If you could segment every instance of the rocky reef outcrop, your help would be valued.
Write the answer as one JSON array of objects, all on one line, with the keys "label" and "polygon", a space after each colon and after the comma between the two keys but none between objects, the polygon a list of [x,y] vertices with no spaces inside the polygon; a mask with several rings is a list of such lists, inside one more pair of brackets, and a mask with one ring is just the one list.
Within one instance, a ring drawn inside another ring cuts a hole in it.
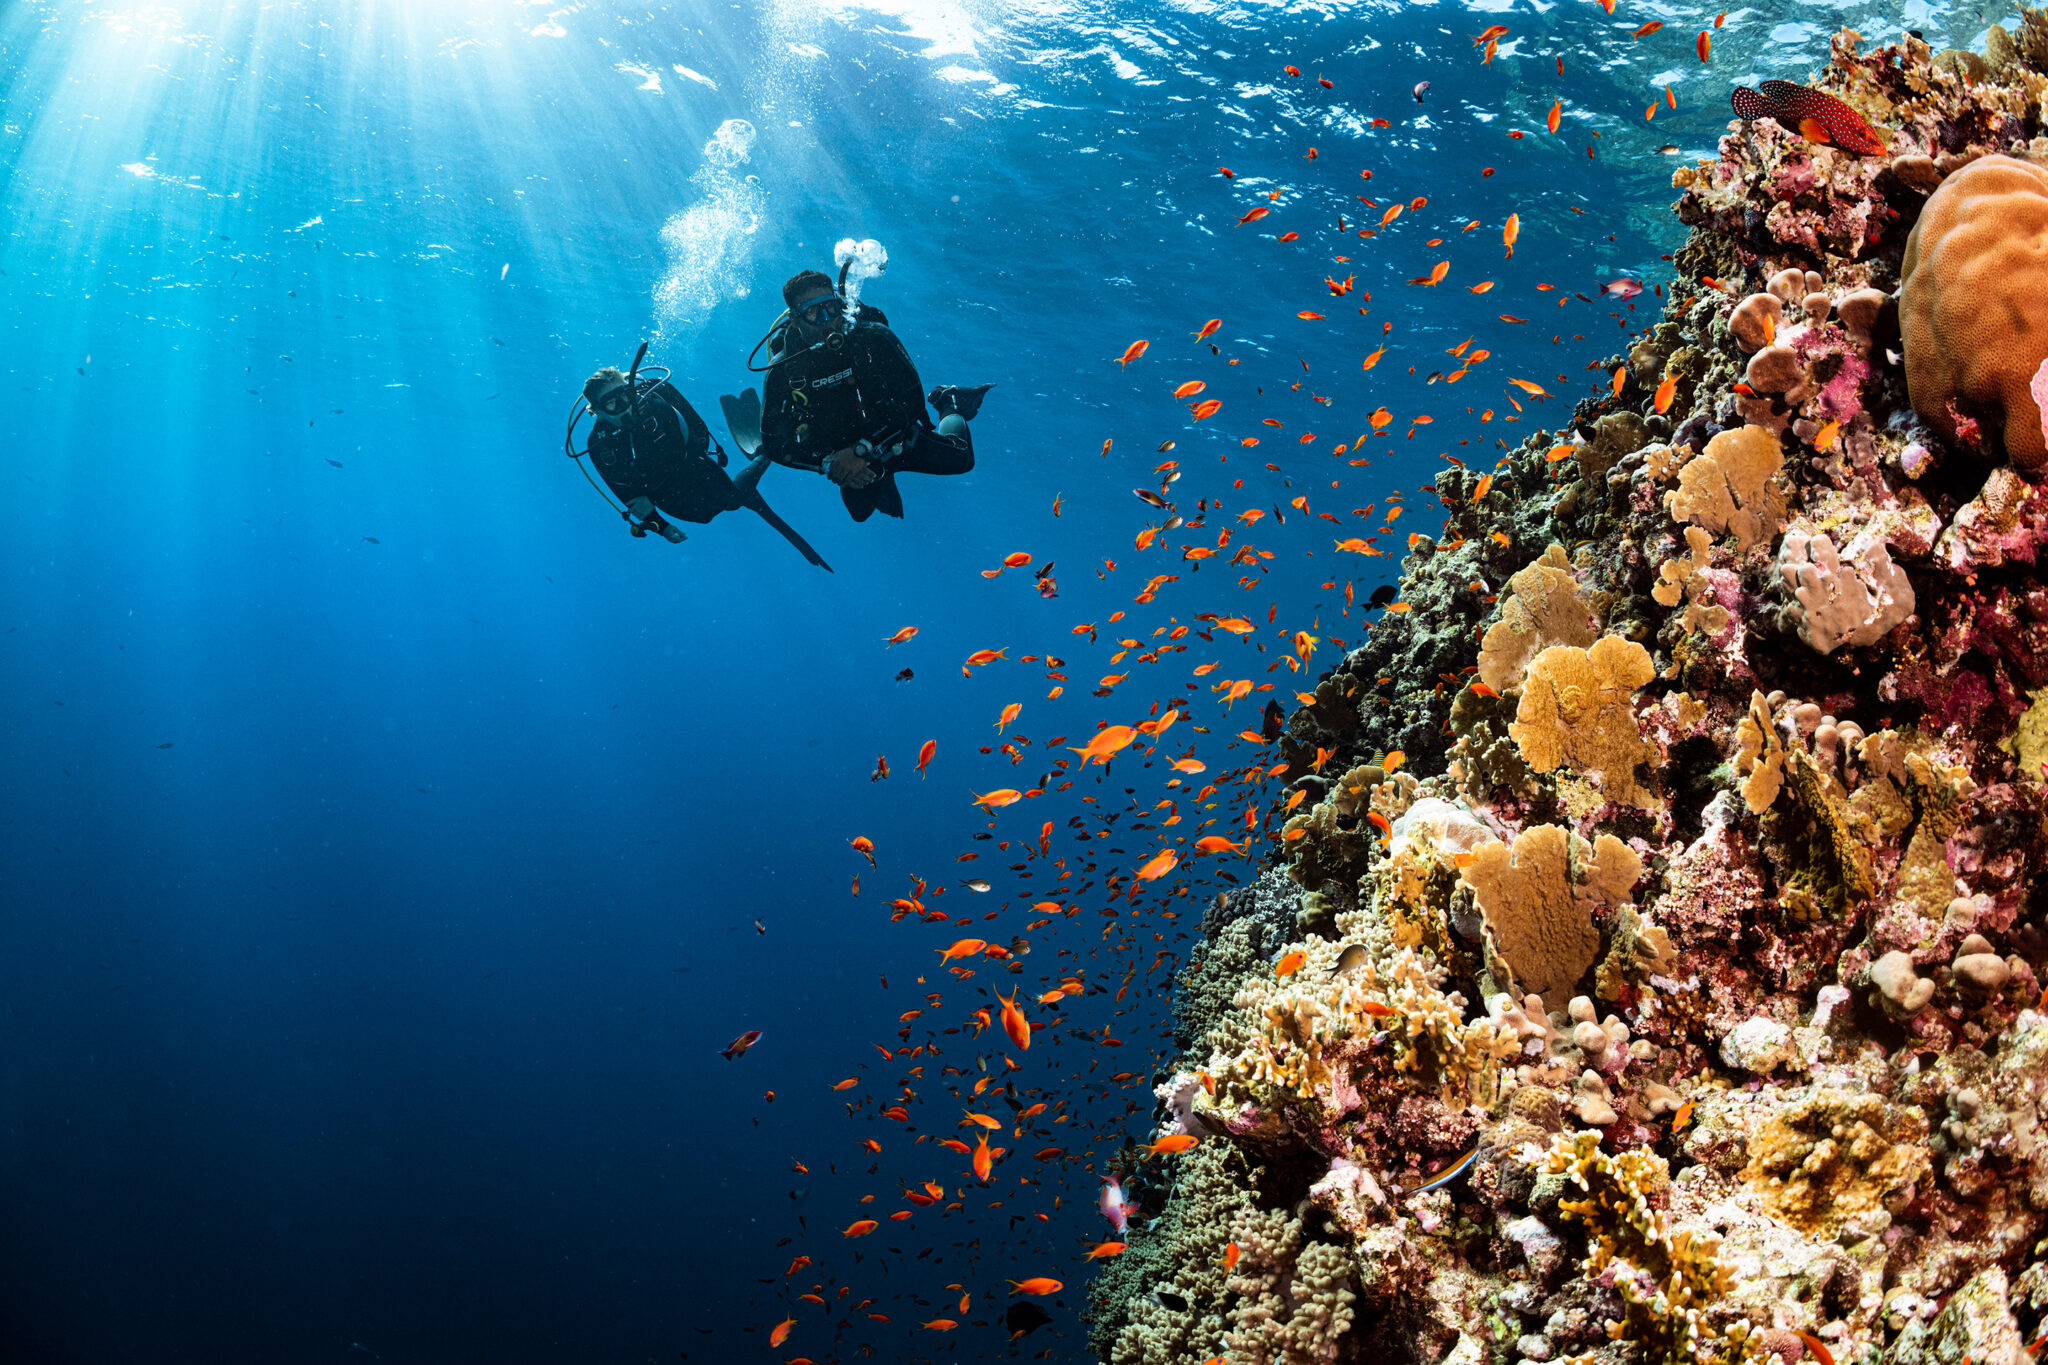
[{"label": "rocky reef outcrop", "polygon": [[1717,159],[1678,170],[1676,216],[1691,229],[1660,321],[1609,368],[1612,386],[1486,472],[1456,466],[1436,479],[1449,520],[1403,562],[1404,615],[1388,615],[1289,718],[1282,749],[1302,798],[1285,820],[1279,865],[1213,908],[1177,994],[1179,1063],[1158,1078],[1163,1130],[1198,1142],[1146,1169],[1148,1218],[1095,1289],[1094,1345],[1114,1365],[1229,1361],[1731,1365],[1761,1360],[2024,1365],[2048,1304],[2048,930],[2048,506],[2039,405],[2024,383],[2048,356],[2048,296],[2015,264],[2047,163],[2048,17],[2031,12],[1978,56],[1840,37],[1815,84],[1868,119],[1886,150],[1857,156],[1761,118],[1731,125]]}]

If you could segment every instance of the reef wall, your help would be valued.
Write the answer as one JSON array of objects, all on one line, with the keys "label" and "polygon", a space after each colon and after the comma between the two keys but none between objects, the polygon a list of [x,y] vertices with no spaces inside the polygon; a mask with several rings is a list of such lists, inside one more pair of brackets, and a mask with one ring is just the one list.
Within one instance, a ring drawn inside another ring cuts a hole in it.
[{"label": "reef wall", "polygon": [[2048,961],[2048,609],[2041,372],[2048,349],[2048,18],[2032,12],[1978,56],[1907,43],[1868,52],[1845,30],[1816,84],[1869,120],[1884,150],[1859,156],[1762,117],[1732,124],[1716,160],[1678,169],[1676,215],[1691,229],[1661,321],[1611,365],[1613,386],[1492,470],[1445,469],[1436,484],[1451,519],[1403,562],[1404,615],[1387,615],[1290,718],[1282,745],[1304,800],[1285,826],[1280,864],[1213,908],[1177,991],[1180,1059],[1158,1077],[1161,1133],[1197,1136],[1191,1151],[1149,1163],[1132,1185],[1143,1212],[1094,1292],[1093,1344],[1112,1365],[1295,1362],[1929,1362],[2019,1365],[2048,1308],[2048,1019],[2037,962]]}]

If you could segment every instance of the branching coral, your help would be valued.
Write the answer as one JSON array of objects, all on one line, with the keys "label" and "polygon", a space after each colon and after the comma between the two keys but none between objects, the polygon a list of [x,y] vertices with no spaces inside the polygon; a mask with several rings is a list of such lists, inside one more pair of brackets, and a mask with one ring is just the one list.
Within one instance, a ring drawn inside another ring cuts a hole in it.
[{"label": "branching coral", "polygon": [[1566,1176],[1573,1190],[1557,1202],[1561,1213],[1586,1228],[1592,1246],[1586,1261],[1587,1275],[1610,1281],[1621,1296],[1625,1316],[1608,1324],[1608,1336],[1641,1346],[1645,1360],[1661,1365],[1731,1365],[1749,1358],[1750,1323],[1719,1324],[1706,1311],[1731,1286],[1732,1272],[1718,1260],[1719,1240],[1684,1228],[1673,1230],[1660,1206],[1670,1186],[1664,1159],[1649,1151],[1604,1152],[1598,1133],[1582,1132],[1555,1138],[1541,1168],[1546,1174]]},{"label": "branching coral", "polygon": [[1596,640],[1590,650],[1560,645],[1543,650],[1530,664],[1516,718],[1508,730],[1532,769],[1542,774],[1567,766],[1581,774],[1600,777],[1606,797],[1619,803],[1647,804],[1648,794],[1636,779],[1636,768],[1651,756],[1632,708],[1633,692],[1655,678],[1655,668],[1642,645],[1612,635]]},{"label": "branching coral", "polygon": [[1350,1258],[1341,1246],[1304,1240],[1301,1221],[1282,1211],[1246,1209],[1233,1220],[1230,1233],[1242,1256],[1227,1285],[1238,1297],[1232,1327],[1226,1338],[1231,1359],[1249,1365],[1316,1365],[1336,1359],[1341,1338],[1351,1328],[1353,1298]]}]

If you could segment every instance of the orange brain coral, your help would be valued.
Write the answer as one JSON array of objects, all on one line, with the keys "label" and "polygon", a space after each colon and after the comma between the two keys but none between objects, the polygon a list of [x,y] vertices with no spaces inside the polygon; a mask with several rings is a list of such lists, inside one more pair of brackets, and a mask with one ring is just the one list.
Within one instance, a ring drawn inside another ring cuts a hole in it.
[{"label": "orange brain coral", "polygon": [[2048,464],[2040,413],[2028,386],[2048,354],[2048,169],[2003,155],[1988,155],[1947,176],[1927,202],[1907,242],[1902,267],[1900,322],[1909,393],[1914,409],[1946,439],[1959,440],[1957,415],[1980,422],[1987,447],[1995,450],[2000,436],[2011,465],[2032,476]]}]

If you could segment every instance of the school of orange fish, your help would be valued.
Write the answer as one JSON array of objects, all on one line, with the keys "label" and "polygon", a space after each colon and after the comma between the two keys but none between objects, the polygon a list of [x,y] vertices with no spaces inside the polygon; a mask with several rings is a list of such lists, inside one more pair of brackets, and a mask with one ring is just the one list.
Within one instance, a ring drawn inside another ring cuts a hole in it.
[{"label": "school of orange fish", "polygon": [[[879,893],[852,875],[852,895],[885,901],[890,920],[966,930],[1016,909],[1030,918],[1004,939],[935,936],[924,961],[909,969],[920,999],[897,1016],[897,1030],[835,1085],[860,1136],[824,1139],[792,1163],[796,1175],[847,1156],[871,1165],[886,1151],[911,1152],[924,1177],[869,1193],[809,1235],[779,1275],[784,1317],[755,1326],[791,1365],[876,1352],[858,1336],[868,1322],[943,1334],[969,1326],[999,1330],[1007,1303],[1061,1293],[1065,1277],[1124,1250],[1116,1175],[1138,1160],[1167,1160],[1199,1140],[1176,1135],[1142,1147],[1125,1141],[1118,1124],[1148,1107],[1159,1035],[1116,1037],[1114,1022],[1084,1029],[1068,1020],[1071,998],[1109,994],[1118,1020],[1168,985],[1177,950],[1216,884],[1247,878],[1304,792],[1275,800],[1288,765],[1261,755],[1280,733],[1283,697],[1310,703],[1318,655],[1371,628],[1371,610],[1407,611],[1386,589],[1361,607],[1355,583],[1333,573],[1321,588],[1342,593],[1341,624],[1280,622],[1281,605],[1254,597],[1275,554],[1249,539],[1262,521],[1294,515],[1335,525],[1334,554],[1379,558],[1408,505],[1398,490],[1351,509],[1335,507],[1342,478],[1329,478],[1330,508],[1301,493],[1282,506],[1229,508],[1247,498],[1241,476],[1183,513],[1172,492],[1187,470],[1168,457],[1133,494],[1156,517],[1134,531],[1129,557],[1170,561],[1144,578],[1128,609],[1070,625],[1062,651],[1108,648],[1107,663],[1085,664],[1051,651],[1010,656],[1008,646],[975,650],[960,663],[964,677],[1022,686],[998,664],[1043,669],[1044,699],[992,705],[995,744],[974,746],[1036,776],[1028,785],[994,787],[962,803],[988,819],[975,840],[992,844],[1018,889],[994,911],[959,903],[995,889],[980,877],[949,887],[885,863],[888,851],[854,830],[844,834],[868,876],[891,879]],[[1184,433],[1226,425],[1225,406],[1192,371],[1200,364],[1240,365],[1217,342],[1223,319],[1189,319],[1192,345],[1156,341],[1175,356],[1162,367],[1152,336],[1133,340],[1113,363],[1161,367],[1161,400],[1185,405]],[[1430,196],[1386,199],[1359,193],[1360,221],[1336,220],[1337,246],[1326,263],[1307,269],[1305,287],[1370,313],[1344,253],[1423,215]],[[1311,476],[1310,447],[1320,446],[1331,471],[1368,467],[1401,428],[1410,440],[1437,421],[1421,411],[1402,419],[1381,404],[1350,440],[1324,441],[1311,429],[1292,434],[1296,476]],[[1465,407],[1463,449],[1485,441],[1493,424],[1523,421],[1523,402],[1552,396],[1539,380],[1502,375],[1495,406]],[[1110,709],[1081,731],[1035,740],[1012,728],[1030,718],[1038,729],[1071,686]],[[1070,1087],[1099,1083],[1134,1088],[1118,1122],[1091,1132]],[[1550,282],[1482,279],[1462,286],[1475,295],[1503,287],[1589,303],[1630,299],[1641,284],[1616,280],[1600,301]],[[1205,561],[1236,572],[1223,586],[1243,600],[1172,608]],[[1234,214],[1237,230],[1282,223],[1294,196],[1277,185]],[[988,580],[1027,569],[1042,597],[1058,595],[1051,565],[1020,549],[981,573]],[[1095,790],[1064,823],[1028,816],[1032,800],[1088,782]],[[1464,381],[1496,354],[1470,337],[1448,351],[1447,385]],[[1257,415],[1230,448],[1246,453],[1287,432],[1281,419]],[[1510,270],[1523,221],[1512,209],[1498,218],[1503,267]],[[1494,23],[1470,40],[1482,64],[1493,62],[1510,27]],[[1368,373],[1389,356],[1396,324],[1384,320],[1360,370]],[[1423,252],[1489,225],[1469,217],[1423,239]],[[1441,259],[1406,282],[1431,289],[1451,279],[1452,261]],[[1306,223],[1271,235],[1263,245],[1285,247],[1328,229]],[[1536,116],[1549,135],[1560,135],[1567,107],[1561,95]],[[1122,784],[1132,766],[1161,773],[1158,792]],[[914,766],[924,778],[942,751],[936,738],[923,743]],[[1252,195],[1227,165],[1216,170],[1223,194]],[[1665,26],[1654,20],[1615,36],[1630,43],[1650,39]],[[912,646],[921,628],[906,624],[878,645]],[[1155,696],[1134,703],[1144,668],[1156,669]],[[999,1233],[970,1234],[994,1209],[1008,1219]],[[1711,30],[1701,30],[1692,44],[1701,63],[1712,59]],[[1643,117],[1678,104],[1668,86]],[[1507,338],[1531,319],[1499,313]],[[1300,968],[1298,952],[1275,964],[1280,976]],[[727,1049],[734,1058],[760,1037],[750,1032]],[[1097,570],[1102,577],[1125,570],[1113,554]],[[1326,164],[1336,158],[1309,146],[1303,160]],[[1003,1278],[968,1269],[999,1260]],[[888,756],[880,755],[872,779],[889,779]],[[1336,421],[1332,398],[1307,394]],[[1302,307],[1298,320],[1323,321],[1325,312]],[[1404,761],[1397,751],[1382,758],[1389,773]],[[1278,474],[1281,464],[1239,454]],[[881,1247],[891,1232],[910,1245]],[[1299,395],[1307,379],[1281,380]],[[1310,80],[1288,64],[1287,81]],[[1655,406],[1670,402],[1668,379]],[[1510,142],[1534,135],[1508,128]]]}]

